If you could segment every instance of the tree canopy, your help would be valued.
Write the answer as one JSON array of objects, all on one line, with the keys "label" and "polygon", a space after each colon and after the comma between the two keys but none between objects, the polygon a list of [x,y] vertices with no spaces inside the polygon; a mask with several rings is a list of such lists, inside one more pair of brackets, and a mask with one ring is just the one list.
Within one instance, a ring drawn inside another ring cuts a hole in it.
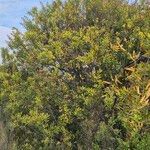
[{"label": "tree canopy", "polygon": [[64,2],[57,0],[50,4],[42,5],[41,9],[34,8],[29,12],[29,16],[23,18],[23,25],[25,29],[24,33],[14,28],[9,40],[8,47],[1,50],[3,62],[0,66],[0,105],[3,122],[6,128],[8,144],[12,149],[23,150],[49,150],[53,149],[92,150],[130,150],[148,150],[150,146],[149,122],[150,78],[150,7],[146,4],[129,4],[124,0],[67,0]]}]

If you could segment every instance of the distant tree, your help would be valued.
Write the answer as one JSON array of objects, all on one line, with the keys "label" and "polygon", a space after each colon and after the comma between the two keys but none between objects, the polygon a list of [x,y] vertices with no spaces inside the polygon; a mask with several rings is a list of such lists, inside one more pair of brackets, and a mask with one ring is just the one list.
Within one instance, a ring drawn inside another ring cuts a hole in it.
[{"label": "distant tree", "polygon": [[[8,138],[13,140],[12,148],[20,150],[42,150],[61,149],[110,150],[126,150],[124,149],[148,150],[150,146],[149,121],[150,79],[150,10],[148,5],[129,4],[124,0],[68,0],[64,2],[58,0],[50,4],[42,5],[42,9],[33,8],[29,13],[30,17],[24,17],[23,24],[26,31],[22,33],[17,29],[13,29],[8,46],[9,47],[2,50],[3,63],[0,67],[0,105],[5,116],[3,119],[8,129]],[[9,55],[9,51],[14,52]]]}]

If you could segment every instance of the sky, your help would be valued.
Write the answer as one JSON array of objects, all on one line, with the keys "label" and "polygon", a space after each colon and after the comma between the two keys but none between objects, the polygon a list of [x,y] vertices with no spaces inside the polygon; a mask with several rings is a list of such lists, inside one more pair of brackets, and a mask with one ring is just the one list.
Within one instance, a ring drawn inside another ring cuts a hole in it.
[{"label": "sky", "polygon": [[44,3],[53,1],[51,0],[0,0],[0,47],[6,46],[7,35],[9,35],[11,31],[12,27],[16,27],[21,30],[22,30],[21,21],[22,23],[22,17],[24,17],[31,8],[35,6],[40,7],[40,2]]}]

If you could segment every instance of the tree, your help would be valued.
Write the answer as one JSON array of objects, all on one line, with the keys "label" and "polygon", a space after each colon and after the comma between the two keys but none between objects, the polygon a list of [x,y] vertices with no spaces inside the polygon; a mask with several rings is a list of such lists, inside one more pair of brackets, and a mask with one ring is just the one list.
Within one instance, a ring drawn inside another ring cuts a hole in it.
[{"label": "tree", "polygon": [[[149,148],[149,110],[150,88],[150,54],[149,50],[150,46],[150,8],[145,4],[141,5],[135,4],[130,6],[126,1],[120,0],[68,0],[64,2],[58,0],[50,4],[42,5],[42,9],[33,8],[29,13],[30,17],[24,17],[23,24],[26,30],[23,34],[17,29],[14,28],[7,48],[3,49],[3,62],[0,73],[0,105],[5,116],[4,121],[8,129],[8,139],[11,139],[13,147],[19,150],[23,150],[78,149],[134,149],[145,150]],[[14,52],[9,55],[9,51]]]}]

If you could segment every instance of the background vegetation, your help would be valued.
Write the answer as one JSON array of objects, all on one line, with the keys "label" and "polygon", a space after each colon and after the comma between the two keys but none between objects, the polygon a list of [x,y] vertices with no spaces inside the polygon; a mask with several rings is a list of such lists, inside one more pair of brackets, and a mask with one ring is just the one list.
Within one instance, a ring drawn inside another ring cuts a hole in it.
[{"label": "background vegetation", "polygon": [[64,2],[57,0],[52,4],[42,5],[42,9],[33,8],[29,13],[29,17],[25,17],[23,21],[23,25],[26,31],[22,33],[17,29],[14,28],[8,44],[8,48],[2,48],[2,54],[3,62],[0,66],[0,92],[1,124],[0,128],[5,131],[5,135],[0,143],[1,149],[34,150],[51,150],[55,149],[90,150],[148,150],[150,146],[149,121],[150,80],[150,10],[148,5],[144,3],[142,4],[137,3],[130,5],[125,1],[121,0],[67,0]]}]

